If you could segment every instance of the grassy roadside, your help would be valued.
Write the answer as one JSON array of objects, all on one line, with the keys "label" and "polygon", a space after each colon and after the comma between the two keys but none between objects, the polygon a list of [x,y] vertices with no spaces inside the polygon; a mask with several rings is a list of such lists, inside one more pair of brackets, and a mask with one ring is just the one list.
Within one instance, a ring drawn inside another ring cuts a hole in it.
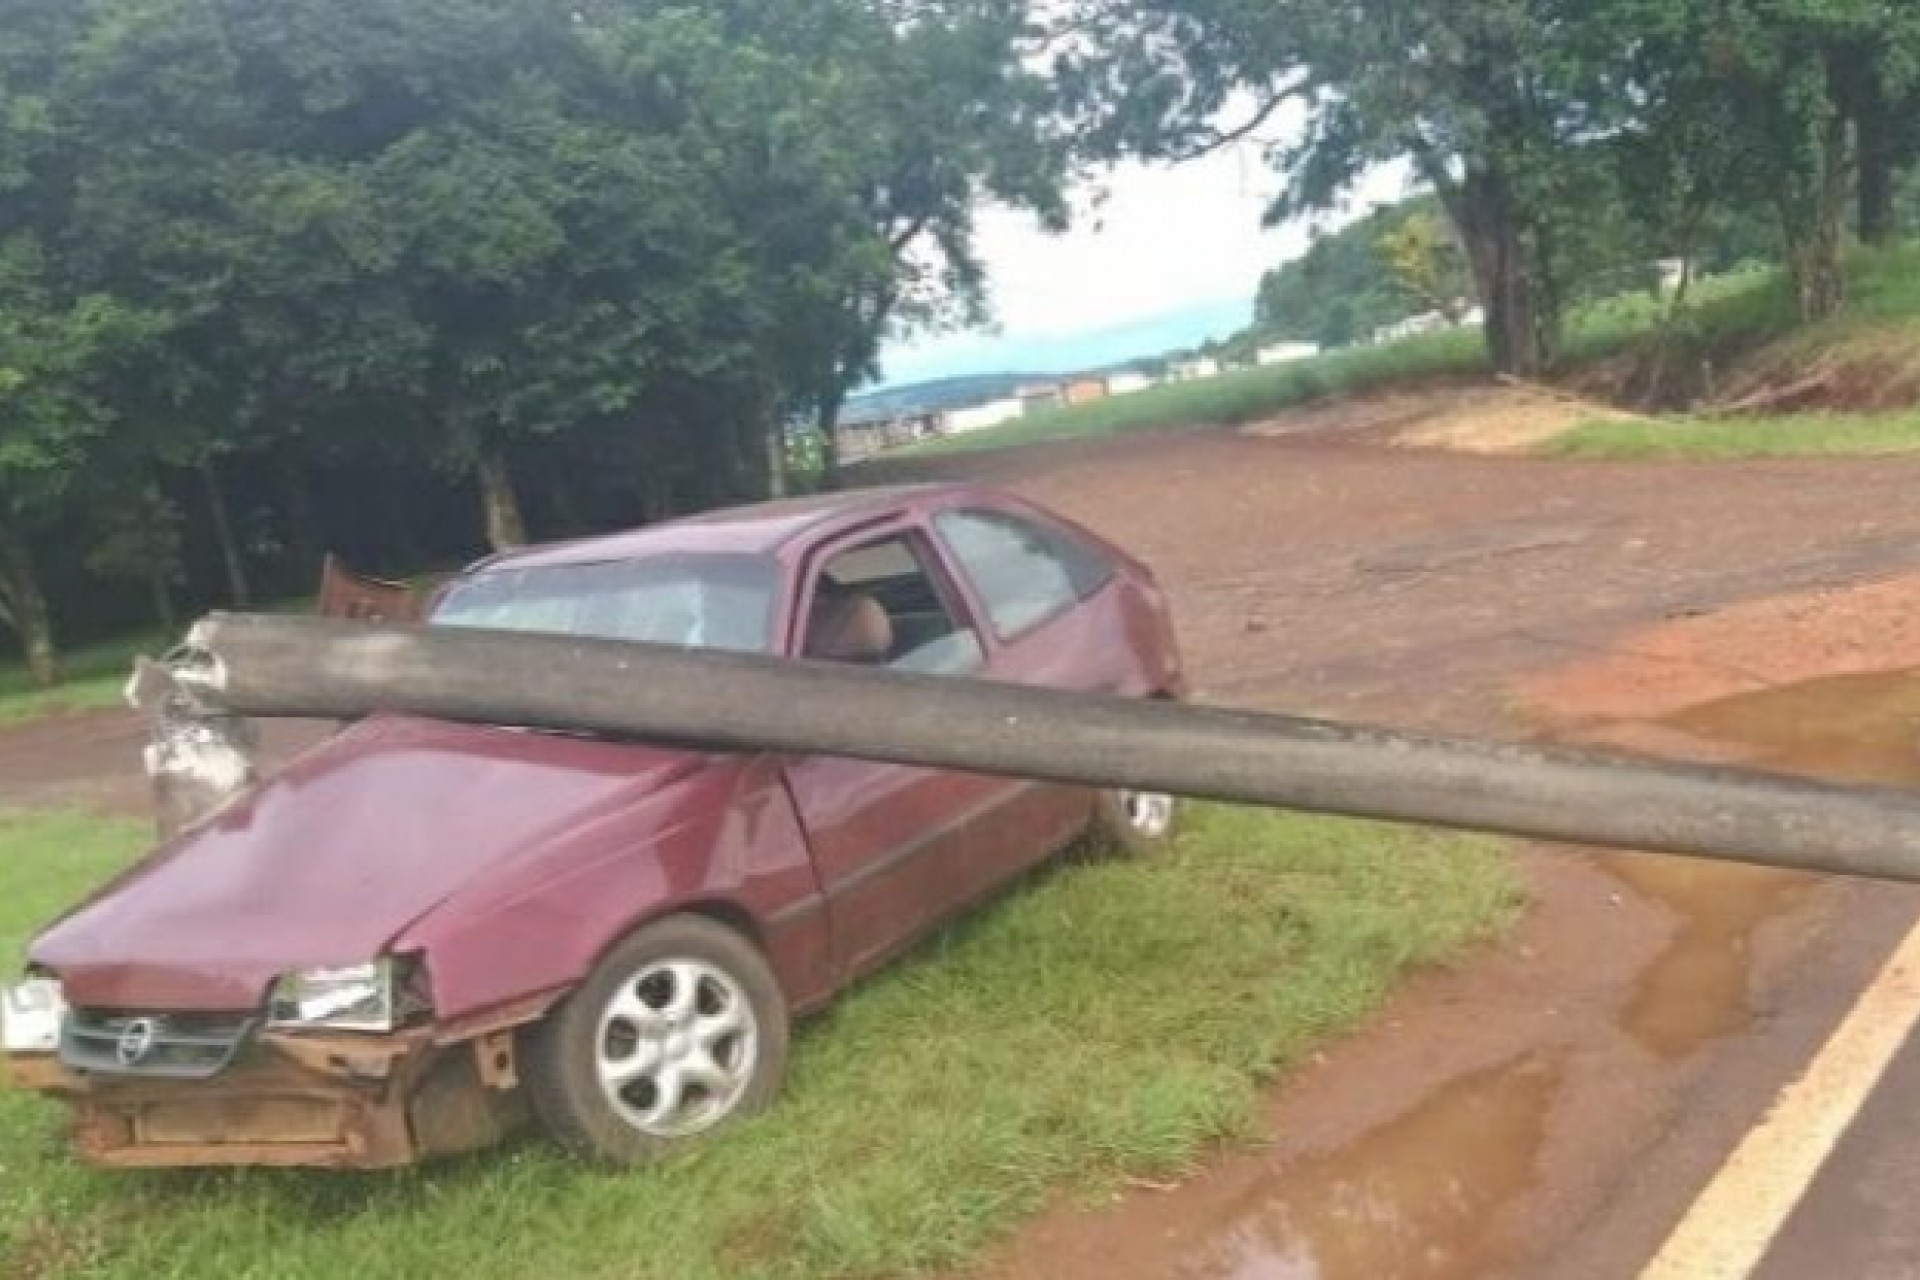
[{"label": "grassy roadside", "polygon": [[1547,443],[1539,452],[1554,457],[1608,460],[1727,460],[1749,458],[1871,456],[1920,450],[1920,409],[1882,414],[1810,414],[1743,418],[1597,421],[1585,423]]},{"label": "grassy roadside", "polygon": [[[1487,357],[1479,330],[1455,330],[1379,346],[1346,348],[1298,363],[1226,373],[1203,381],[1177,384],[1024,417],[992,429],[929,440],[889,454],[881,460],[935,456],[1165,428],[1244,425],[1316,400],[1444,378],[1471,377],[1487,373]],[[1704,350],[1755,343],[1791,328],[1790,303],[1777,271],[1750,270],[1699,281],[1683,316],[1688,342]],[[1668,321],[1667,307],[1650,296],[1638,295],[1589,303],[1570,318],[1562,358],[1568,368],[1579,368],[1626,352]]]},{"label": "grassy roadside", "polygon": [[[1250,1128],[1260,1084],[1374,1009],[1408,968],[1443,961],[1508,924],[1518,907],[1517,881],[1495,842],[1362,824],[1211,807],[1199,810],[1177,849],[1161,859],[1069,864],[968,920],[850,997],[798,1039],[791,1092],[775,1112],[660,1170],[617,1176],[582,1171],[533,1142],[504,1153],[394,1178],[284,1175],[104,1177],[73,1167],[58,1151],[53,1110],[33,1099],[0,1095],[0,1275],[8,1277],[207,1275],[237,1277],[617,1275],[629,1279],[877,1277],[955,1265],[1018,1224],[1058,1191],[1099,1191],[1130,1175],[1168,1175]],[[0,819],[0,955],[12,957],[33,925],[138,847],[135,828],[55,814]]]},{"label": "grassy roadside", "polygon": [[1600,459],[1729,459],[1883,455],[1920,449],[1920,292],[1920,243],[1857,251],[1849,259],[1847,308],[1841,315],[1811,326],[1793,326],[1777,285],[1750,295],[1744,329],[1772,339],[1734,364],[1731,398],[1762,389],[1791,387],[1811,380],[1825,400],[1847,411],[1748,414],[1715,418],[1677,416],[1660,420],[1584,422],[1540,450],[1552,456]]},{"label": "grassy roadside", "polygon": [[137,634],[62,653],[63,682],[52,689],[36,689],[23,663],[0,664],[0,727],[55,713],[121,705],[121,694],[136,655],[159,653],[169,642],[158,632]]}]

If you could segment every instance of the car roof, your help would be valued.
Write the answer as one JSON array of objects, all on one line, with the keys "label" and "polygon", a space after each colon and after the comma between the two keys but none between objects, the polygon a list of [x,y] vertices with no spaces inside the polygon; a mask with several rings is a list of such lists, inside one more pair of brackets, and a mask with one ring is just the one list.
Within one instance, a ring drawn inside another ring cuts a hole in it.
[{"label": "car roof", "polygon": [[530,568],[615,561],[665,553],[688,552],[777,555],[803,540],[818,540],[890,515],[929,509],[961,496],[998,507],[998,496],[978,486],[956,483],[934,483],[857,489],[715,510],[615,534],[542,545],[503,553],[471,566],[470,572],[506,567]]}]

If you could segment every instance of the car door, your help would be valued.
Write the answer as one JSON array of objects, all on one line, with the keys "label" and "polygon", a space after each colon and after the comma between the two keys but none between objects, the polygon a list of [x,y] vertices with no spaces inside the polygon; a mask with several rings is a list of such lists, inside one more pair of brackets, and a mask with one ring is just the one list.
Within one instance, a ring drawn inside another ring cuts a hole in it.
[{"label": "car door", "polygon": [[[963,903],[980,880],[970,869],[976,832],[1009,797],[1005,779],[813,755],[788,761],[785,778],[809,839],[827,908],[836,960],[846,974],[870,969]],[[933,674],[977,674],[985,667],[986,651],[977,627],[920,525],[905,522],[838,541],[814,552],[802,574],[789,654],[796,657]]]},{"label": "car door", "polygon": [[[990,656],[988,674],[995,679],[1086,692],[1117,692],[1125,680],[1125,664],[1114,660],[1116,646],[1103,631],[1110,621],[1108,611],[1088,606],[1113,581],[1113,568],[1096,552],[1036,519],[998,508],[962,506],[936,512],[931,519],[938,546],[987,633]],[[1084,788],[1032,783],[994,815],[993,827],[975,832],[978,853],[971,870],[983,881],[1006,880],[1084,832],[1092,815],[1095,793]]]}]

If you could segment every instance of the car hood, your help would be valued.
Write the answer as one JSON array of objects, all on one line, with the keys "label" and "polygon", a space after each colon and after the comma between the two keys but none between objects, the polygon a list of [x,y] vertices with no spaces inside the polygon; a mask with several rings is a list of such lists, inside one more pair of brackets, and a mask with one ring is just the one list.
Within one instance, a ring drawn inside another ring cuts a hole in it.
[{"label": "car hood", "polygon": [[274,977],[295,968],[354,964],[377,957],[407,926],[463,888],[536,852],[576,827],[632,805],[709,763],[713,757],[631,744],[398,717],[381,717],[348,727],[210,819],[171,841],[44,933],[29,950],[32,962],[59,975],[76,1006],[117,1009],[245,1010],[259,1007]]}]

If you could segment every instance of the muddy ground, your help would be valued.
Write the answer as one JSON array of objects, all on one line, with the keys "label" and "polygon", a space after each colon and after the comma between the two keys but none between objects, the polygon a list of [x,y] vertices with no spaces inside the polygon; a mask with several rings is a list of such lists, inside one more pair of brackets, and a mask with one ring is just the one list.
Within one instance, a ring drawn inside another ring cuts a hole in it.
[{"label": "muddy ground", "polygon": [[[1912,723],[1889,712],[1866,743],[1843,749],[1856,708],[1886,703],[1878,683],[1773,695],[1764,690],[1822,675],[1919,666],[1920,528],[1920,459],[1693,465],[1563,463],[1382,448],[1382,413],[1359,410],[1242,432],[1179,433],[940,461],[930,473],[1001,482],[1066,511],[1140,552],[1170,585],[1202,699],[1432,728],[1609,741],[1661,751],[1901,775]],[[1692,1189],[1816,1042],[1915,904],[1906,894],[1659,860],[1526,850],[1536,906],[1515,938],[1465,966],[1418,980],[1370,1031],[1338,1046],[1273,1096],[1265,1142],[1221,1156],[1174,1188],[1142,1188],[1110,1206],[1061,1205],[983,1268],[985,1276],[1224,1278],[1631,1274],[1690,1200]],[[124,717],[96,714],[0,734],[0,804],[79,803],[138,811],[137,727]],[[1828,746],[1785,752],[1807,719],[1825,716]]]}]

